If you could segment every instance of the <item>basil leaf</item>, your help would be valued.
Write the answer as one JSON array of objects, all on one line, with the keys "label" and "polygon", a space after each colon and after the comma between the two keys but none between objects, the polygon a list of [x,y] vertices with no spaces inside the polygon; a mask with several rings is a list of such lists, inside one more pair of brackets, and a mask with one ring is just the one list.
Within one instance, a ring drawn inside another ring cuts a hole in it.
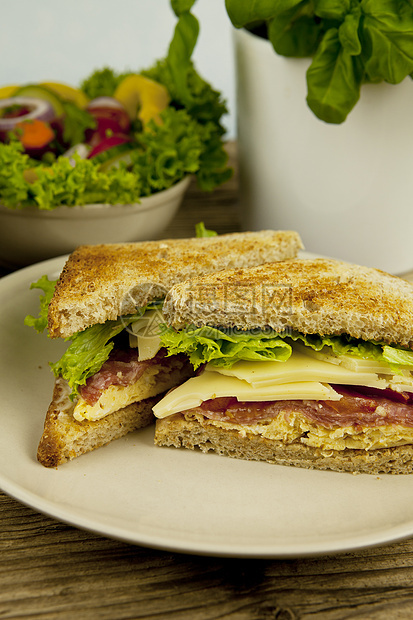
[{"label": "basil leaf", "polygon": [[317,16],[324,19],[335,20],[342,21],[345,16],[350,10],[351,0],[314,0],[314,11]]},{"label": "basil leaf", "polygon": [[193,99],[188,84],[188,78],[191,68],[191,57],[196,44],[199,32],[199,25],[197,20],[190,12],[185,12],[180,15],[174,31],[174,35],[170,44],[166,61],[173,80],[178,97],[186,105],[191,105]]},{"label": "basil leaf", "polygon": [[183,13],[191,10],[191,9],[195,2],[195,0],[171,0],[171,6],[176,16],[178,17]]},{"label": "basil leaf", "polygon": [[314,15],[309,11],[310,6],[309,3],[301,3],[297,10],[297,7],[278,15],[271,20],[268,25],[268,36],[276,52],[281,55],[288,57],[303,57],[312,56],[316,50],[323,31],[323,22],[319,20],[314,20]]},{"label": "basil leaf", "polygon": [[383,80],[392,84],[397,84],[413,71],[413,6],[408,0],[362,0],[361,7],[364,14],[363,27],[364,48],[368,50],[365,62],[365,70],[370,81],[377,82]]},{"label": "basil leaf", "polygon": [[363,78],[363,69],[359,57],[351,55],[347,50],[342,47],[337,28],[332,28],[324,36],[321,43],[307,72],[307,85],[308,91],[307,102],[311,110],[321,119],[327,122],[338,124],[343,122],[358,100],[360,95],[360,89]]},{"label": "basil leaf", "polygon": [[359,36],[359,29],[361,14],[360,4],[357,4],[352,11],[346,15],[344,20],[339,29],[339,39],[342,46],[350,55],[357,55],[361,54],[362,48]]},{"label": "basil leaf", "polygon": [[254,3],[249,0],[226,0],[225,3],[227,11],[231,21],[235,27],[239,28],[255,22],[264,21],[271,19],[276,15],[280,14],[302,3],[302,0],[281,0],[277,1],[271,0],[256,0]]}]

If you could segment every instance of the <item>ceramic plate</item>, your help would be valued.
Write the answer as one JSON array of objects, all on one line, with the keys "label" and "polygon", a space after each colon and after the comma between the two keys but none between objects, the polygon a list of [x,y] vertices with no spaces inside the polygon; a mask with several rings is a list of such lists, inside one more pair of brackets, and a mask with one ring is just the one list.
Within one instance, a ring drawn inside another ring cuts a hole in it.
[{"label": "ceramic plate", "polygon": [[352,550],[391,542],[413,535],[413,476],[370,476],[311,471],[232,459],[210,454],[153,446],[153,428],[137,432],[55,469],[45,469],[36,460],[36,451],[52,390],[53,378],[47,362],[59,359],[66,345],[37,334],[22,323],[26,313],[38,314],[38,291],[29,289],[30,284],[44,274],[56,277],[65,261],[62,257],[26,268],[0,280],[0,486],[5,492],[35,509],[74,526],[135,544],[179,552],[223,556],[265,558],[298,557]]}]

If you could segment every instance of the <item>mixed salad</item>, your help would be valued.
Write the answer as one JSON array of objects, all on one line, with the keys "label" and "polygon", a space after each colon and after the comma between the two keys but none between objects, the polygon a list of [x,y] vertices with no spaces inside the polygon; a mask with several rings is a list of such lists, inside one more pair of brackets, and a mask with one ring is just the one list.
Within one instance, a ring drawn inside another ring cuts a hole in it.
[{"label": "mixed salad", "polygon": [[62,205],[72,206],[94,203],[124,204],[138,202],[140,197],[147,196],[172,186],[188,174],[195,175],[201,189],[209,191],[228,179],[232,173],[228,165],[223,139],[225,131],[220,119],[227,111],[220,94],[198,74],[191,59],[199,31],[198,21],[190,12],[192,2],[171,1],[178,19],[167,56],[148,69],[140,72],[117,73],[108,67],[94,71],[78,88],[54,82],[0,88],[0,204],[12,209],[34,206],[40,209],[52,209]]}]

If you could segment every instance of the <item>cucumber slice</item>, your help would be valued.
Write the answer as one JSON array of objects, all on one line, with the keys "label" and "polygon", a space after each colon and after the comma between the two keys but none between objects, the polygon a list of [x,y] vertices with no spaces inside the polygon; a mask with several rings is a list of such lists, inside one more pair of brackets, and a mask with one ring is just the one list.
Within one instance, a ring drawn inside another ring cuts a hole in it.
[{"label": "cucumber slice", "polygon": [[18,88],[13,95],[15,97],[29,97],[36,98],[48,101],[52,106],[55,112],[57,118],[61,118],[64,114],[64,109],[62,101],[56,93],[49,89],[43,86],[34,84],[32,85],[28,85]]}]

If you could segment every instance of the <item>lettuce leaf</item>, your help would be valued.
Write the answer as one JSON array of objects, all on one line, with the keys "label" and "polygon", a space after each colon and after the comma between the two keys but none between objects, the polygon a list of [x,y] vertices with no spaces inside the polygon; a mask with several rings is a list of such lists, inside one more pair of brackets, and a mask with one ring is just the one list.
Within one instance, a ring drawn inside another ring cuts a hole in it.
[{"label": "lettuce leaf", "polygon": [[227,332],[214,327],[205,327],[197,328],[192,326],[178,332],[169,327],[162,330],[161,337],[161,342],[168,350],[168,354],[185,353],[195,369],[205,363],[210,362],[217,366],[230,367],[239,360],[258,361],[271,360],[286,361],[292,353],[292,347],[276,333],[270,330],[269,333],[263,332],[256,333],[231,330]]},{"label": "lettuce leaf", "polygon": [[56,377],[61,376],[67,381],[72,390],[72,396],[77,395],[78,387],[85,384],[87,379],[94,374],[99,371],[103,364],[108,358],[114,346],[113,338],[119,334],[125,327],[125,321],[118,320],[94,325],[81,332],[78,332],[66,340],[72,342],[63,355],[56,363],[50,363],[51,369]]},{"label": "lettuce leaf", "polygon": [[141,195],[146,196],[170,187],[188,174],[195,174],[199,171],[204,144],[208,137],[208,128],[204,127],[191,118],[185,110],[176,110],[172,108],[168,108],[161,113],[163,124],[157,124],[152,121],[148,124],[147,130],[140,135],[140,142],[142,149],[131,151],[130,155],[132,164],[131,170],[135,175],[139,176]]},{"label": "lettuce leaf", "polygon": [[186,353],[195,369],[208,362],[214,365],[229,368],[239,360],[258,361],[274,360],[285,361],[292,355],[291,341],[300,340],[304,345],[319,351],[325,347],[329,347],[335,355],[351,355],[366,359],[372,359],[389,364],[396,373],[404,366],[413,366],[413,351],[383,344],[355,339],[345,335],[337,336],[329,336],[305,335],[298,332],[287,332],[280,334],[271,329],[265,330],[242,331],[238,330],[226,330],[210,327],[199,327],[191,326],[184,330],[176,331],[172,328],[165,327],[161,334],[161,342],[168,350],[168,354]]},{"label": "lettuce leaf", "polygon": [[24,172],[32,167],[32,161],[27,154],[23,153],[23,146],[18,140],[14,140],[8,144],[0,143],[0,201],[4,206],[13,208],[17,205],[27,204],[31,199],[31,188],[29,183],[24,179]]},{"label": "lettuce leaf", "polygon": [[29,289],[39,289],[44,291],[44,295],[40,295],[40,305],[38,318],[31,315],[27,315],[24,320],[24,324],[35,329],[38,333],[42,333],[47,327],[48,307],[53,296],[57,280],[49,280],[48,276],[44,275],[37,281],[31,284]]},{"label": "lettuce leaf", "polygon": [[102,69],[98,69],[94,71],[82,81],[80,87],[90,100],[102,96],[112,96],[120,82],[129,74],[127,72],[118,74],[111,67],[103,67]]},{"label": "lettuce leaf", "polygon": [[217,232],[213,230],[210,230],[206,228],[204,222],[200,222],[195,225],[195,235],[197,238],[206,237],[212,237],[217,236]]},{"label": "lettuce leaf", "polygon": [[78,388],[86,383],[87,379],[97,373],[108,358],[115,344],[114,338],[145,314],[146,310],[161,309],[163,304],[163,300],[156,300],[151,302],[144,307],[138,308],[135,314],[121,317],[116,320],[107,321],[103,324],[95,324],[81,331],[66,339],[70,344],[60,360],[50,365],[55,377],[61,376],[67,381],[72,390],[71,399],[78,395]]},{"label": "lettuce leaf", "polygon": [[400,370],[402,366],[413,366],[413,351],[398,347],[372,341],[365,341],[360,339],[356,339],[346,335],[334,336],[329,336],[305,335],[294,332],[288,336],[294,340],[301,340],[305,345],[310,347],[317,351],[321,351],[325,347],[329,347],[335,355],[339,356],[344,355],[350,355],[365,359],[371,359],[380,362],[386,363],[396,372]]},{"label": "lettuce leaf", "polygon": [[[72,390],[71,398],[77,395],[78,387],[85,384],[87,379],[101,369],[103,363],[107,360],[114,345],[114,338],[132,323],[140,318],[146,310],[159,309],[163,306],[163,300],[154,300],[142,308],[137,309],[135,314],[123,317],[117,320],[91,326],[64,340],[71,343],[59,361],[49,364],[56,377],[61,376],[66,379]],[[38,281],[31,284],[30,288],[43,290],[44,294],[40,296],[39,316],[35,317],[31,315],[25,317],[24,324],[35,329],[39,334],[47,328],[48,307],[53,295],[57,280],[51,280],[44,274]]]}]

